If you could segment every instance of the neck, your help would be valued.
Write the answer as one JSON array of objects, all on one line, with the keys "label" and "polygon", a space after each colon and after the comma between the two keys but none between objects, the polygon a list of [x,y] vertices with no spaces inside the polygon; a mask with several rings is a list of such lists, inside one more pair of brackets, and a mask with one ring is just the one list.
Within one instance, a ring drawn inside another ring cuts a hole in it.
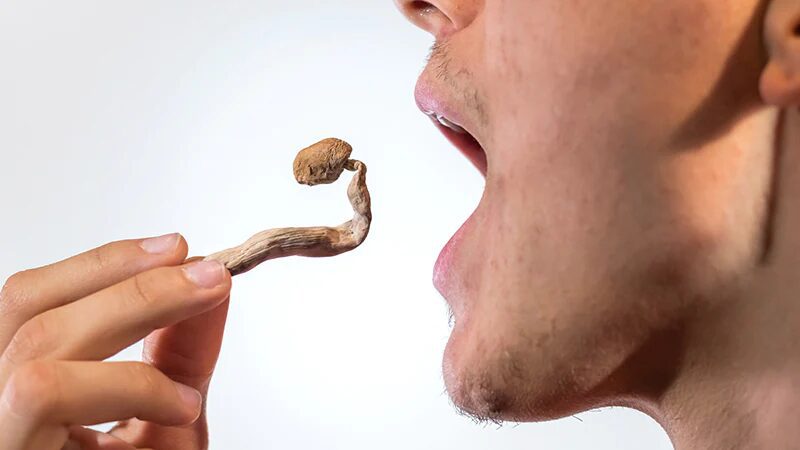
[{"label": "neck", "polygon": [[800,340],[800,312],[796,307],[756,311],[762,304],[751,308],[743,307],[699,324],[686,340],[697,345],[686,355],[679,375],[659,399],[654,416],[664,425],[678,450],[704,448],[790,448],[792,443],[800,442],[800,429],[795,426],[800,409],[800,384],[796,381],[800,375],[800,350],[795,346]]},{"label": "neck", "polygon": [[[796,426],[800,411],[800,300],[790,292],[780,292],[781,286],[790,286],[788,281],[773,283],[768,293],[742,296],[695,318],[683,328],[680,334],[683,352],[677,369],[664,389],[642,404],[635,405],[654,417],[665,427],[678,450],[730,448],[793,448],[800,440],[800,427]],[[778,152],[800,151],[800,113],[793,111],[784,114]]]}]

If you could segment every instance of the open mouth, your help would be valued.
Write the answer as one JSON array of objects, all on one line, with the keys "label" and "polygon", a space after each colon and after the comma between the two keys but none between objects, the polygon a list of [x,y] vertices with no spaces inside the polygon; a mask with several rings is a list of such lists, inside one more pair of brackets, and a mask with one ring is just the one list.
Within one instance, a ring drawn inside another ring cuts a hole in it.
[{"label": "open mouth", "polygon": [[479,141],[462,126],[445,116],[434,111],[423,110],[424,113],[430,117],[433,122],[437,127],[453,145],[457,147],[480,172],[485,178],[488,166],[486,153]]},{"label": "open mouth", "polygon": [[[440,79],[427,69],[421,76],[415,89],[415,100],[420,110],[427,115],[448,140],[472,163],[485,178],[488,170],[488,158],[484,146],[485,142],[480,134],[480,124],[473,118],[477,113],[458,100],[459,96],[457,92],[452,92],[452,86],[442,85]],[[474,227],[474,212],[443,248],[434,267],[434,284],[452,308],[455,319],[464,315],[464,302],[460,299],[460,275],[456,268],[460,245],[468,240],[469,230]]]}]

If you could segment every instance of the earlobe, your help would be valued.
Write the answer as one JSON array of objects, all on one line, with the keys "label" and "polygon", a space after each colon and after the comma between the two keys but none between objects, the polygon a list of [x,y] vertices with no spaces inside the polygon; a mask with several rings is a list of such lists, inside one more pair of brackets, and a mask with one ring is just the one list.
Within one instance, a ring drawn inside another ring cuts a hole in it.
[{"label": "earlobe", "polygon": [[763,101],[768,104],[783,107],[791,107],[800,106],[800,1],[794,0],[772,0],[770,7],[765,19],[765,44],[769,54],[769,60],[762,74],[760,82],[760,90]]},{"label": "earlobe", "polygon": [[763,101],[768,104],[781,107],[785,107],[800,106],[800,72],[788,73],[782,65],[771,59],[761,76],[760,85],[760,90]]}]

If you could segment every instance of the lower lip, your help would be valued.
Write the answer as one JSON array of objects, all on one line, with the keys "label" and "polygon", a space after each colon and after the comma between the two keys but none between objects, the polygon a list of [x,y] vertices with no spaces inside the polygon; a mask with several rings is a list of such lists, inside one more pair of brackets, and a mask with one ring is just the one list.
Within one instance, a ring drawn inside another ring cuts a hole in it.
[{"label": "lower lip", "polygon": [[[434,267],[434,272],[433,281],[436,288],[446,300],[450,301],[454,300],[457,285],[454,278],[455,259],[466,232],[468,224],[470,223],[474,214],[467,219],[451,238],[441,251]],[[451,303],[454,312],[458,313],[458,309],[455,305]]]}]

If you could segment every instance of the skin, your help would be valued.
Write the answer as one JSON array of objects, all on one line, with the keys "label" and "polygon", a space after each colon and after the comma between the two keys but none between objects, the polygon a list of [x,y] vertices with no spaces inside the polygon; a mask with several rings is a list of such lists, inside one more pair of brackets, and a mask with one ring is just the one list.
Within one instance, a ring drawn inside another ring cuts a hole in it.
[{"label": "skin", "polygon": [[[440,41],[420,84],[448,102],[486,151],[486,192],[474,215],[445,254],[436,282],[452,308],[457,322],[443,362],[448,392],[462,409],[492,420],[545,420],[608,404],[640,408],[664,425],[678,448],[791,448],[800,438],[795,422],[800,409],[799,303],[800,263],[800,43],[800,6],[796,0],[673,0],[669,2],[564,0],[398,1],[401,10]],[[93,449],[206,449],[209,443],[202,406],[221,344],[231,280],[220,266],[202,266],[205,282],[197,285],[184,238],[174,235],[159,239],[116,242],[59,263],[12,275],[0,291],[0,430],[4,450]],[[109,363],[102,360],[146,336],[144,363]],[[110,434],[98,434],[82,426],[122,419]]]},{"label": "skin", "polygon": [[[10,277],[0,292],[0,428],[3,450],[109,450],[154,449],[199,450],[209,446],[204,411],[205,398],[221,344],[231,284],[230,274],[218,262],[186,262],[187,244],[179,234],[152,239],[115,242],[46,267],[24,271]],[[143,362],[110,363],[101,361],[146,337]],[[83,426],[122,420],[111,433],[102,435]]]},{"label": "skin", "polygon": [[410,20],[435,36],[437,43],[417,90],[438,97],[486,150],[486,191],[475,212],[444,252],[434,281],[454,311],[456,323],[443,360],[448,393],[459,407],[481,419],[535,421],[559,418],[600,406],[623,405],[644,411],[664,425],[677,448],[791,448],[800,438],[795,422],[800,409],[800,353],[800,304],[795,294],[800,275],[800,202],[800,29],[800,4],[795,0],[696,0],[599,2],[584,0],[397,0],[398,5]]}]

